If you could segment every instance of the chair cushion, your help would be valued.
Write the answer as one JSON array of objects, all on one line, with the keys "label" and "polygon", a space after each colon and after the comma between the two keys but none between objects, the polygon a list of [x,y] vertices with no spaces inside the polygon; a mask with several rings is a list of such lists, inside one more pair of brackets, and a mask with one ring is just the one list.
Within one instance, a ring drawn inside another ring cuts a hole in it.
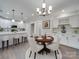
[{"label": "chair cushion", "polygon": [[51,39],[51,37],[47,37],[47,39]]}]

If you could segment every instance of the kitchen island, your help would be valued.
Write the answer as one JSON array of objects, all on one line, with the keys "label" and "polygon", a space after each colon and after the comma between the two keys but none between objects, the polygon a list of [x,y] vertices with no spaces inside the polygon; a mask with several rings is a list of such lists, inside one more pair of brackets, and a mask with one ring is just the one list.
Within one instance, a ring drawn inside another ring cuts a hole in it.
[{"label": "kitchen island", "polygon": [[[8,39],[9,43],[8,44],[11,45],[13,45],[13,38],[19,38],[19,42],[23,41],[22,40],[22,37],[27,37],[27,32],[25,31],[21,31],[17,32],[0,32],[0,48],[2,48],[2,41],[7,41]],[[6,42],[4,46],[8,45],[7,44],[7,43]]]}]

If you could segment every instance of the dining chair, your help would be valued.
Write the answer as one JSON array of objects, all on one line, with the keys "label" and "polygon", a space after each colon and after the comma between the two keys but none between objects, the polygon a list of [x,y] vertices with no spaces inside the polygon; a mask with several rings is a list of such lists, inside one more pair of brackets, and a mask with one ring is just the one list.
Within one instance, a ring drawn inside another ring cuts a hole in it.
[{"label": "dining chair", "polygon": [[60,43],[59,39],[55,38],[53,39],[56,40],[51,43],[53,44],[47,45],[47,49],[48,47],[51,51],[52,53],[52,51],[56,53],[55,54],[56,59],[57,59],[57,54],[59,54],[58,50],[59,48],[59,41]]},{"label": "dining chair", "polygon": [[35,40],[34,37],[28,37],[28,41],[31,49],[29,56],[30,59],[31,54],[35,53],[34,54],[34,59],[36,59],[36,56],[37,52],[43,48],[43,46],[38,45]]}]

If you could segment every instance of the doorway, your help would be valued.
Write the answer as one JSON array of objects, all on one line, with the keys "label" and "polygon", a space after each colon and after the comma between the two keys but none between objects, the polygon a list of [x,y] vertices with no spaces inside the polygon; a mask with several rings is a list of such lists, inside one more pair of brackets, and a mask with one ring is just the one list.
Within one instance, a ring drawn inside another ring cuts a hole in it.
[{"label": "doorway", "polygon": [[31,35],[35,34],[34,33],[34,29],[35,25],[33,22],[31,25]]}]

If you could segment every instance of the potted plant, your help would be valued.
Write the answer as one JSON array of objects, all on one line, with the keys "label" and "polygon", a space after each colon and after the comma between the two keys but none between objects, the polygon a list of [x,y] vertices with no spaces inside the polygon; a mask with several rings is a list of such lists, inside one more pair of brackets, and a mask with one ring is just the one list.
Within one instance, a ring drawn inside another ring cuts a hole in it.
[{"label": "potted plant", "polygon": [[17,25],[12,25],[11,28],[12,28],[11,31],[13,32],[17,31]]}]

